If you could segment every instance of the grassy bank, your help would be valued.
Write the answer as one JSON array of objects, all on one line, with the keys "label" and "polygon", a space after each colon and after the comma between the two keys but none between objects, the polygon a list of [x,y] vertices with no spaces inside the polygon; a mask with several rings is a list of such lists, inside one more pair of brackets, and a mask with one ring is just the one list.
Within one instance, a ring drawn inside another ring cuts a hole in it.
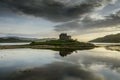
[{"label": "grassy bank", "polygon": [[90,43],[78,42],[80,41],[72,40],[50,40],[52,41],[39,42],[33,42],[29,45],[46,45],[55,46],[68,47],[94,47],[94,45]]},{"label": "grassy bank", "polygon": [[31,42],[30,44],[24,45],[10,45],[0,46],[0,49],[8,49],[23,48],[27,48],[42,49],[55,49],[53,50],[62,49],[74,49],[78,50],[81,49],[79,50],[84,49],[94,48],[96,46],[90,43],[87,43],[81,42],[74,40],[49,40],[51,41],[39,42]]},{"label": "grassy bank", "polygon": [[86,46],[78,46],[80,47],[76,46],[57,46],[43,45],[6,45],[4,46],[0,46],[0,49],[13,49],[22,48],[26,48],[39,49],[52,49],[56,50],[63,49],[79,49],[77,50],[81,49],[85,49],[94,48],[89,46],[88,47]]}]

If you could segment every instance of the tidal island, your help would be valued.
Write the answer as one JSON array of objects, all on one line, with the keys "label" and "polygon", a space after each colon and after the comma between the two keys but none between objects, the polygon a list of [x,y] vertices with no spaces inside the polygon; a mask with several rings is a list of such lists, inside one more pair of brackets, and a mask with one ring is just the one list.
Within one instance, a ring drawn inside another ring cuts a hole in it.
[{"label": "tidal island", "polygon": [[72,37],[71,36],[66,34],[67,33],[62,33],[59,35],[59,39],[54,40],[50,40],[42,42],[36,41],[38,42],[31,42],[30,45],[32,46],[39,45],[43,45],[47,47],[45,48],[49,48],[50,46],[50,48],[59,49],[64,49],[62,48],[67,49],[83,49],[81,48],[85,49],[94,48],[95,46],[95,45],[90,43],[80,42],[76,40],[72,39]]},{"label": "tidal island", "polygon": [[49,49],[58,50],[65,49],[76,50],[91,49],[95,47],[95,45],[90,43],[80,42],[76,40],[72,39],[72,37],[71,36],[66,34],[67,33],[62,33],[59,35],[59,39],[53,40],[39,41],[33,41],[29,44],[25,45],[13,45],[9,46],[11,45],[5,46],[0,46],[0,49],[7,49],[22,48],[27,48],[42,49]]}]

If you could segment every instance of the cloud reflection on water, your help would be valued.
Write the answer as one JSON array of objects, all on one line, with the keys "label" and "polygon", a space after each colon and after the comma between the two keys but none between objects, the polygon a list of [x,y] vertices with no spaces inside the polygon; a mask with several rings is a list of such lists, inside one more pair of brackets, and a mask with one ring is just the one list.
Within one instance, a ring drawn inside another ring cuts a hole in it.
[{"label": "cloud reflection on water", "polygon": [[[23,67],[27,66],[26,69],[20,70],[22,69],[17,69],[18,72],[12,72],[14,73],[10,75],[9,79],[3,79],[0,75],[0,80],[38,80],[120,80],[120,63],[119,65],[120,60],[120,56],[119,52],[115,51],[111,51],[101,47],[102,48],[97,48],[90,50],[78,50],[76,54],[76,52],[73,52],[72,54],[62,57],[58,54],[60,53],[56,51],[44,50],[25,49],[22,51],[18,49],[19,50],[13,50],[14,54],[8,54],[7,51],[6,50],[2,52],[6,52],[4,55],[10,55],[14,56],[17,54],[17,56],[20,58],[13,58],[9,56],[9,59],[12,61],[16,60],[16,63],[18,63],[18,64],[14,64],[11,66],[16,66],[16,65],[20,67],[20,65],[24,66]],[[18,62],[19,60],[23,60],[24,58],[26,62],[26,65],[21,64],[20,63],[22,62]],[[0,71],[3,71],[4,72],[5,65],[4,64],[4,68],[0,68]],[[45,62],[47,63],[45,64],[40,64],[43,63],[41,60]],[[34,67],[28,68],[30,67],[27,67],[32,65]],[[68,53],[71,52],[73,51],[68,51]],[[25,55],[26,52],[30,52],[28,53]],[[10,67],[9,68],[5,68],[8,69],[12,67]],[[12,51],[8,52],[11,53],[11,52]],[[3,73],[1,72],[0,72],[1,74]],[[4,61],[4,56],[3,59]],[[17,51],[18,53],[16,53]],[[2,62],[1,60],[0,62]],[[7,64],[9,64],[8,62]],[[24,55],[26,56],[23,56]],[[31,57],[28,57],[29,56]],[[20,59],[21,58],[23,59]]]},{"label": "cloud reflection on water", "polygon": [[101,76],[103,75],[97,73],[93,73],[79,66],[68,63],[61,62],[58,62],[50,64],[43,66],[45,67],[36,68],[24,71],[23,71],[17,75],[16,76],[16,77],[11,80],[90,80],[88,79],[93,80],[105,80],[104,77],[105,76]]}]

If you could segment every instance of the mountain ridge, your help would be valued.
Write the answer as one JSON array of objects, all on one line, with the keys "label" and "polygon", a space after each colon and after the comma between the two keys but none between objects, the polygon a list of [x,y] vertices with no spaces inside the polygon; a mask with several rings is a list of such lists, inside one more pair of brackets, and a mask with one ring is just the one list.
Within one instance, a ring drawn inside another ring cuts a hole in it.
[{"label": "mountain ridge", "polygon": [[120,43],[120,33],[116,34],[107,35],[103,37],[97,38],[93,40],[89,41],[90,42],[99,42],[112,43]]},{"label": "mountain ridge", "polygon": [[55,40],[55,38],[45,38],[41,39],[35,38],[31,38],[19,37],[13,36],[10,36],[6,37],[0,37],[0,43],[15,42],[27,42],[38,41],[42,41],[40,42],[50,40]]}]

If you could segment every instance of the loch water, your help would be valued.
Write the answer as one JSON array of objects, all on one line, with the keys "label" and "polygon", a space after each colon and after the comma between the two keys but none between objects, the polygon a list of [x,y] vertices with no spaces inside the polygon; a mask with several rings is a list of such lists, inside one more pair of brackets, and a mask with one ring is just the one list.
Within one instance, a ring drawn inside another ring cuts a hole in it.
[{"label": "loch water", "polygon": [[116,47],[100,47],[92,49],[86,50],[78,50],[74,51],[64,50],[56,51],[52,50],[40,49],[32,49],[28,48],[22,49],[1,49],[0,52],[0,80],[120,80],[120,47],[118,46]]}]

